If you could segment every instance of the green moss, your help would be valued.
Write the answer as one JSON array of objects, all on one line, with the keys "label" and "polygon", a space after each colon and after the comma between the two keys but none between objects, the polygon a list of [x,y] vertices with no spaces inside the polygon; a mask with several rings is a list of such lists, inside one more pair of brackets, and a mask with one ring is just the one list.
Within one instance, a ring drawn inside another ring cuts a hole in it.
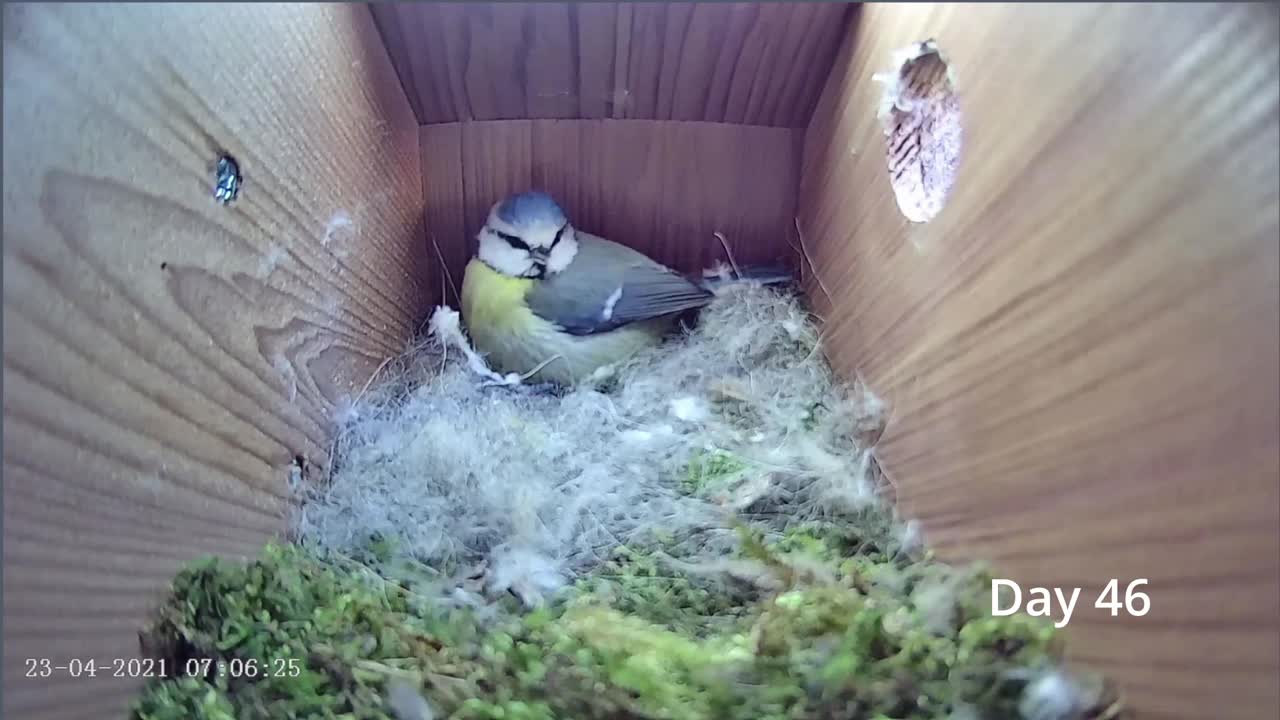
[{"label": "green moss", "polygon": [[234,705],[227,697],[224,689],[197,677],[185,676],[174,680],[153,684],[137,703],[135,714],[141,720],[236,720]]},{"label": "green moss", "polygon": [[873,508],[869,508],[836,521],[816,521],[799,524],[788,529],[777,543],[777,549],[782,552],[803,551],[833,562],[854,558],[866,561],[904,563],[909,559],[900,555],[900,545],[895,535],[892,519],[886,514]]},{"label": "green moss", "polygon": [[[992,618],[986,608],[989,577],[927,562],[905,563],[876,523],[863,523],[862,529],[828,524],[803,525],[774,540],[745,525],[740,563],[755,564],[774,591],[678,572],[656,552],[619,549],[612,559],[545,608],[484,623],[466,612],[442,613],[404,586],[375,576],[364,565],[339,558],[319,558],[300,548],[273,545],[247,565],[207,559],[183,570],[148,636],[148,645],[180,666],[190,658],[211,660],[208,676],[155,681],[135,705],[137,719],[394,718],[385,698],[389,680],[405,681],[429,700],[438,718],[457,720],[606,720],[781,720],[878,718],[900,720],[942,719],[961,704],[977,707],[987,717],[1014,718],[1020,687],[1008,671],[1040,665],[1059,657],[1052,624],[1022,615]],[[257,658],[285,670],[267,677],[235,678],[216,672],[216,663]]]},{"label": "green moss", "polygon": [[576,586],[578,601],[588,600],[654,624],[692,637],[701,636],[731,627],[740,622],[758,595],[753,588],[741,586],[725,587],[722,583],[673,570],[660,561],[658,554],[653,552],[636,552],[624,546],[616,549],[612,558]]},{"label": "green moss", "polygon": [[[351,713],[363,718],[391,717],[383,707],[382,684],[390,677],[405,676],[416,680],[447,665],[454,659],[448,648],[463,646],[473,638],[474,626],[421,610],[403,589],[348,567],[330,564],[293,546],[269,545],[257,560],[243,565],[210,558],[192,564],[175,578],[171,599],[147,633],[144,644],[168,659],[181,675],[202,670],[201,679],[225,689],[238,719],[281,717],[339,717]],[[164,707],[163,694],[180,692],[170,684],[158,683],[143,699],[143,707]],[[234,668],[250,667],[258,677],[233,676]],[[204,687],[190,687],[187,692],[205,692]],[[152,717],[165,717],[152,709]]]},{"label": "green moss", "polygon": [[684,491],[692,495],[696,495],[722,488],[738,477],[747,467],[743,461],[732,454],[725,451],[716,449],[708,451],[700,450],[694,453],[689,462],[683,484]]}]

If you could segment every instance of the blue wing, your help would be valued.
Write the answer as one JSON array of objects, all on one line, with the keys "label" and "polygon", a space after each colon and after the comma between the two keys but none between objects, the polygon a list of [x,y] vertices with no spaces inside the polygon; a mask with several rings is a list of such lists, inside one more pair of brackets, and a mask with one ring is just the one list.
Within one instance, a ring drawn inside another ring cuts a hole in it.
[{"label": "blue wing", "polygon": [[630,323],[671,315],[705,306],[714,297],[710,291],[640,253],[629,248],[579,231],[577,237],[579,243],[578,254],[566,270],[537,283],[527,298],[530,309],[539,316],[558,325],[570,334],[585,335],[609,331]]}]

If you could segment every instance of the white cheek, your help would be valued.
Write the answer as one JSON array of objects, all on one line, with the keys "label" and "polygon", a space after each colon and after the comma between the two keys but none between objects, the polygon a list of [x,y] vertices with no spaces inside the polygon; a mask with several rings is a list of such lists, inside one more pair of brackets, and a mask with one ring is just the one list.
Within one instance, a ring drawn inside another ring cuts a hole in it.
[{"label": "white cheek", "polygon": [[526,252],[519,250],[500,240],[486,235],[480,239],[479,255],[480,259],[501,273],[514,276],[524,275],[531,268],[532,263]]},{"label": "white cheek", "polygon": [[551,252],[548,258],[547,265],[548,272],[555,273],[560,272],[567,268],[577,253],[578,247],[576,239],[567,239],[556,246]]}]

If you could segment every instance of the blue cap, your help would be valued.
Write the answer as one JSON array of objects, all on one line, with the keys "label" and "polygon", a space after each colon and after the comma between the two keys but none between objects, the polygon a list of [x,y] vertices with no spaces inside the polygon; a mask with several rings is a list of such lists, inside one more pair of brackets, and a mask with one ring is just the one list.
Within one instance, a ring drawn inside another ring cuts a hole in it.
[{"label": "blue cap", "polygon": [[566,223],[566,216],[562,209],[549,194],[538,191],[529,191],[509,196],[498,206],[497,215],[503,221],[512,225],[523,225],[537,221],[546,222],[553,225],[560,225]]}]

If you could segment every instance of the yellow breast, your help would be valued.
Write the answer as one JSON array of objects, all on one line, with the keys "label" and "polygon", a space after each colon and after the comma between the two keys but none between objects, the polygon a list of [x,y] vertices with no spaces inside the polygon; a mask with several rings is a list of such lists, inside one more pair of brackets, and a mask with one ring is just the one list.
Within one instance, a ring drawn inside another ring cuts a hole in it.
[{"label": "yellow breast", "polygon": [[525,374],[541,367],[531,380],[570,383],[587,376],[601,366],[625,360],[643,348],[657,343],[670,322],[668,317],[630,324],[607,332],[578,336],[567,333],[553,323],[538,316],[529,309],[526,299],[536,280],[512,277],[496,272],[477,259],[473,259],[466,268],[461,296],[462,312],[472,344],[495,371]]},{"label": "yellow breast", "polygon": [[533,279],[512,277],[495,271],[478,259],[474,259],[466,267],[462,290],[462,314],[469,328],[490,328],[500,331],[508,331],[525,327],[536,320],[534,314],[528,309],[525,298],[533,283]]}]

